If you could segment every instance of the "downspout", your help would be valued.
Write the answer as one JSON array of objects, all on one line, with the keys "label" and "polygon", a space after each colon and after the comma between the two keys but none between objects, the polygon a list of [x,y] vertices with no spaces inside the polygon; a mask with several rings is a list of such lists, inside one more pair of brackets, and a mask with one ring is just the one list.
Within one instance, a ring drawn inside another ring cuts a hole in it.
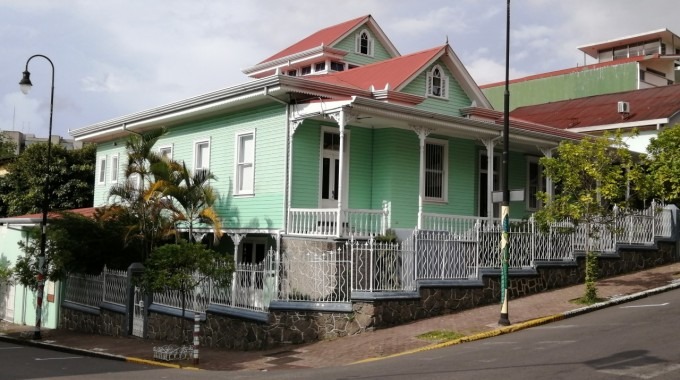
[{"label": "downspout", "polygon": [[[264,86],[264,95],[281,104],[285,105],[285,115],[286,123],[285,134],[286,132],[285,140],[284,179],[284,195],[283,224],[283,229],[284,233],[288,233],[288,216],[291,204],[291,200],[290,197],[292,184],[290,179],[292,175],[292,149],[290,148],[292,144],[292,140],[290,124],[290,103],[277,98],[269,94],[269,88]],[[281,242],[277,242],[278,245]]]}]

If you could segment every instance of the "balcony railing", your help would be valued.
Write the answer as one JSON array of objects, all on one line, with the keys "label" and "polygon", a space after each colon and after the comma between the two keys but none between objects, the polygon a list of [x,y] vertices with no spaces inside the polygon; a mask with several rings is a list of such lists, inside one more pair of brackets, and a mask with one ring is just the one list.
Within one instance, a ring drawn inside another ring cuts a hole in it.
[{"label": "balcony railing", "polygon": [[340,229],[338,226],[338,209],[324,208],[313,209],[291,208],[288,215],[288,235],[327,237],[349,237],[366,238],[384,234],[389,223],[389,212],[386,207],[382,210],[362,209],[350,209],[341,211],[341,216]]}]

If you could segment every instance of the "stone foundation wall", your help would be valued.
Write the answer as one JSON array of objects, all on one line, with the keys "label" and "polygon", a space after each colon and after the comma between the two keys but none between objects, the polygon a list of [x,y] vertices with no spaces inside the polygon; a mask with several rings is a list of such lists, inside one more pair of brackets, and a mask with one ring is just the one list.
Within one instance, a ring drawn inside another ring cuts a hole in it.
[{"label": "stone foundation wall", "polygon": [[120,336],[125,335],[125,315],[105,309],[101,309],[99,314],[88,313],[83,311],[62,306],[60,315],[59,328],[63,329],[101,335]]},{"label": "stone foundation wall", "polygon": [[[354,301],[351,312],[335,312],[296,310],[271,310],[267,323],[219,314],[208,313],[205,321],[201,322],[201,345],[240,350],[257,350],[273,348],[280,345],[300,344],[353,335],[376,329],[383,328],[499,302],[500,288],[500,274],[483,275],[480,286],[424,287],[419,288],[419,298],[397,299],[379,299],[372,301]],[[585,263],[585,257],[578,257],[575,263],[549,266],[539,266],[534,274],[511,275],[509,289],[511,298],[517,298],[548,290],[582,283]],[[658,249],[619,249],[619,256],[598,258],[600,279],[649,268],[677,261],[675,243],[658,243]],[[89,333],[107,335],[123,335],[124,315],[102,309],[99,315],[62,307],[60,327]],[[148,317],[147,332],[149,339],[177,343],[193,341],[193,318],[187,319],[151,311]],[[323,242],[315,244],[316,249],[335,249],[335,242]],[[286,244],[298,244],[294,239],[285,239]]]}]

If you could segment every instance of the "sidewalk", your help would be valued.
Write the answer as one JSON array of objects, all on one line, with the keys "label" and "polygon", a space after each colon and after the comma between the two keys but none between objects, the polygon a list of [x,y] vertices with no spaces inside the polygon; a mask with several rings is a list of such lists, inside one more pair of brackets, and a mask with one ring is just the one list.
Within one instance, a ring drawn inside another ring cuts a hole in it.
[{"label": "sidewalk", "polygon": [[[232,351],[200,347],[200,368],[208,370],[274,370],[290,368],[314,368],[346,365],[357,361],[386,356],[431,346],[433,342],[420,340],[415,336],[434,330],[449,330],[468,335],[496,331],[501,327],[497,324],[500,314],[500,305],[490,305],[449,315],[419,321],[404,325],[348,337],[305,345],[293,345],[265,351]],[[43,330],[41,345],[57,345],[59,349],[82,349],[84,354],[105,355],[118,360],[153,359],[152,347],[169,343],[131,338],[121,338],[84,334],[61,330]],[[510,299],[509,316],[513,326],[526,327],[532,324],[523,322],[551,316],[563,319],[565,312],[583,308],[569,301],[581,296],[585,290],[583,284],[516,299]],[[668,288],[680,287],[680,262],[660,267],[598,281],[598,293],[600,297],[612,299],[666,286]],[[33,328],[0,322],[0,340],[20,341],[28,344],[33,334]],[[183,366],[192,366],[190,361],[179,362]],[[645,296],[639,293],[635,298]]]}]

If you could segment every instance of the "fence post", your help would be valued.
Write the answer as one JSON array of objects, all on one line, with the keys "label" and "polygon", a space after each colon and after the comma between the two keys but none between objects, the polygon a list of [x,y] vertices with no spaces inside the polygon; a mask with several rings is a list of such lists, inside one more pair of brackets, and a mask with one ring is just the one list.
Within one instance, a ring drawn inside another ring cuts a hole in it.
[{"label": "fence post", "polygon": [[531,237],[530,248],[531,257],[531,261],[530,265],[535,268],[535,221],[534,214],[531,214],[530,218],[529,219],[529,225]]},{"label": "fence post", "polygon": [[653,199],[651,204],[652,218],[652,224],[651,243],[653,243],[654,242],[656,234],[656,216],[657,212],[656,203],[654,199]]},{"label": "fence post", "polygon": [[196,312],[194,316],[194,320],[193,343],[193,364],[198,366],[199,362],[199,347],[200,343],[199,339],[200,329],[200,313]]},{"label": "fence post", "polygon": [[368,246],[370,255],[369,276],[369,291],[373,293],[374,275],[375,270],[374,263],[374,243],[375,241],[373,237],[371,237],[368,243]]}]

